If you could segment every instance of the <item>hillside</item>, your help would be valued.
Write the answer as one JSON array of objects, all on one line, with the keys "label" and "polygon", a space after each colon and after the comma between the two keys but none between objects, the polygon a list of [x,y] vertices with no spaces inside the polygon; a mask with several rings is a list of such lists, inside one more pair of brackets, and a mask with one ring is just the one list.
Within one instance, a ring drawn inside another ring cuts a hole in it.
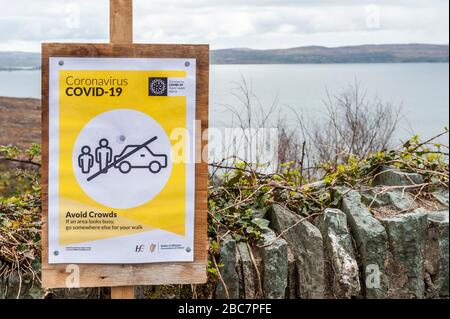
[{"label": "hillside", "polygon": [[[309,46],[286,49],[259,50],[243,48],[224,49],[211,51],[211,64],[304,64],[311,63],[315,64],[326,63],[396,63],[419,62],[449,62],[449,45],[413,44],[394,44],[392,45],[369,45],[337,47],[333,48],[318,46]],[[0,52],[0,70],[40,68],[40,53],[13,52]]]},{"label": "hillside", "polygon": [[408,44],[406,45],[371,45],[351,46],[331,48],[318,46],[299,47],[288,49],[262,50],[244,49],[230,49],[216,50],[211,52],[211,60],[213,64],[272,64],[333,63],[395,63],[418,62],[448,62],[449,52],[449,45]]},{"label": "hillside", "polygon": [[13,51],[11,52],[0,52],[0,70],[24,69],[31,69],[40,68],[41,60],[40,53],[19,52]]},{"label": "hillside", "polygon": [[22,147],[28,147],[33,143],[38,143],[40,140],[40,120],[41,116],[40,105],[40,100],[36,99],[31,99],[0,97],[0,145],[4,145],[13,144]]}]

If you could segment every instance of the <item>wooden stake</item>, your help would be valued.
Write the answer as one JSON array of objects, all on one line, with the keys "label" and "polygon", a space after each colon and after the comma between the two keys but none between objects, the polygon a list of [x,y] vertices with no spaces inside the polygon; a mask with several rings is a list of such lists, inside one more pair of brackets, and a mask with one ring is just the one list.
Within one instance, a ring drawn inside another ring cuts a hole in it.
[{"label": "wooden stake", "polygon": [[110,43],[133,43],[133,27],[132,0],[110,0]]},{"label": "wooden stake", "polygon": [[119,287],[111,287],[111,299],[134,299],[134,286],[121,286]]},{"label": "wooden stake", "polygon": [[[132,0],[110,0],[110,43],[132,43],[133,41]],[[134,299],[134,286],[123,286],[119,287],[111,287],[111,299]]]}]

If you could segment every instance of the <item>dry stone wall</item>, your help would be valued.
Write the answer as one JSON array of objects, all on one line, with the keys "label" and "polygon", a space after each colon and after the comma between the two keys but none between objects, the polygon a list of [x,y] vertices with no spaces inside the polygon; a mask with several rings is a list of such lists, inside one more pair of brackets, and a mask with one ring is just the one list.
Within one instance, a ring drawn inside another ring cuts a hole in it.
[{"label": "dry stone wall", "polygon": [[[229,234],[222,239],[218,259],[221,279],[202,296],[220,298],[294,298],[313,299],[330,298],[334,299],[351,298],[449,298],[449,189],[439,189],[433,193],[428,204],[418,203],[411,192],[423,182],[420,175],[401,172],[387,167],[379,174],[370,188],[360,192],[338,186],[331,195],[340,203],[339,208],[327,209],[313,220],[308,220],[288,210],[280,204],[275,204],[268,208],[264,217],[270,221],[270,230],[265,231],[258,242],[251,246],[244,242],[238,242]],[[16,274],[6,278],[0,277],[0,298],[42,298],[45,294],[38,286],[21,280]],[[60,298],[106,298],[110,292],[104,288],[89,289],[60,289],[47,292],[47,297]],[[180,293],[174,294],[173,290],[162,287],[151,287],[151,294],[146,287],[136,287],[137,297],[177,298],[192,297],[192,288],[177,288]]]}]

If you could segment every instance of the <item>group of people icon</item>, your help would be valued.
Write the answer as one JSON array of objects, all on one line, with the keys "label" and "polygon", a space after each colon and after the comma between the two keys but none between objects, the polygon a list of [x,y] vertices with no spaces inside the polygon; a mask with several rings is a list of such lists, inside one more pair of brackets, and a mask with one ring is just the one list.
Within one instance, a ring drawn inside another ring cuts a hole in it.
[{"label": "group of people icon", "polygon": [[112,149],[109,145],[109,141],[103,138],[99,142],[99,146],[95,148],[95,152],[93,156],[91,153],[91,148],[85,145],[81,149],[81,153],[78,157],[78,164],[83,174],[89,174],[94,166],[94,163],[98,163],[99,171],[107,172],[107,170],[103,171],[113,160],[113,154]]}]

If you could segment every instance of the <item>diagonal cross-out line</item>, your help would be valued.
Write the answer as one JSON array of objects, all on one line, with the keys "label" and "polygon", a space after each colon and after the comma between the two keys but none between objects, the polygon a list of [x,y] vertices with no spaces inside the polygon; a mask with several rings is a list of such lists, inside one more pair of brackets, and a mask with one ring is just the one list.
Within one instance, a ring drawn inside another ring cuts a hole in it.
[{"label": "diagonal cross-out line", "polygon": [[114,161],[99,171],[87,178],[87,181],[90,181],[103,173],[105,173],[116,164],[122,161],[137,152],[141,149],[145,147],[149,144],[153,142],[157,139],[157,136],[154,136],[154,137],[150,139],[144,143],[140,145],[131,151],[127,153],[118,159]]}]

